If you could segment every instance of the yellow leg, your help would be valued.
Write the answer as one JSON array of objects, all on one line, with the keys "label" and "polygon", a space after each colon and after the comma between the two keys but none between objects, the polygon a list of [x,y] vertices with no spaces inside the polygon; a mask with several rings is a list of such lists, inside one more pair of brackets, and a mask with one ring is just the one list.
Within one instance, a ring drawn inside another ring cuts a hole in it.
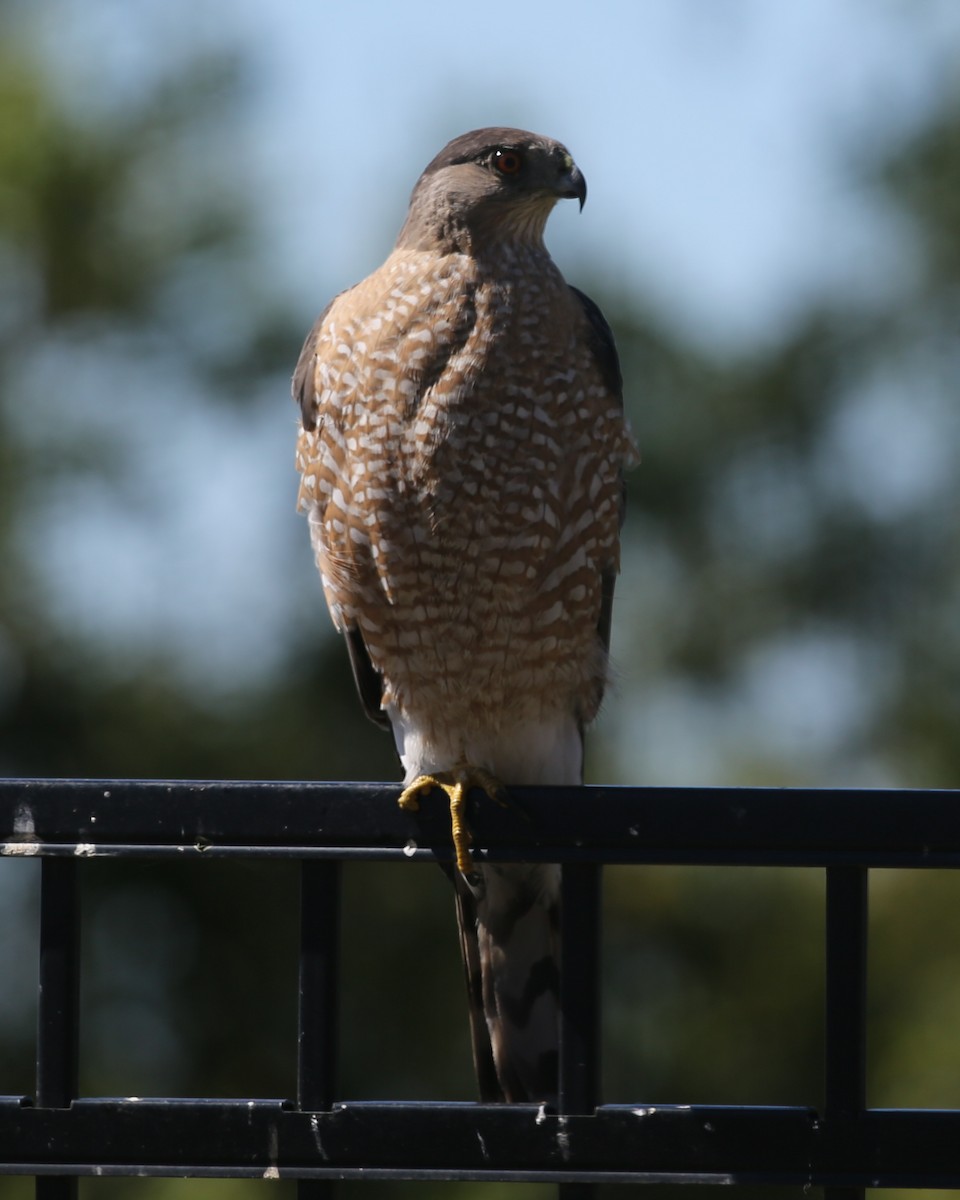
[{"label": "yellow leg", "polygon": [[467,794],[471,787],[478,787],[493,799],[501,803],[502,784],[491,774],[483,769],[464,765],[450,771],[420,776],[404,789],[399,798],[399,806],[407,811],[419,811],[419,798],[436,788],[443,791],[449,798],[452,836],[458,870],[466,876],[473,871],[473,862],[469,848],[472,838],[465,820],[465,809]]},{"label": "yellow leg", "polygon": [[472,836],[465,822],[466,789],[461,781],[457,781],[449,793],[452,838],[456,855],[457,868],[465,875],[472,871],[473,863],[469,847],[472,842]]}]

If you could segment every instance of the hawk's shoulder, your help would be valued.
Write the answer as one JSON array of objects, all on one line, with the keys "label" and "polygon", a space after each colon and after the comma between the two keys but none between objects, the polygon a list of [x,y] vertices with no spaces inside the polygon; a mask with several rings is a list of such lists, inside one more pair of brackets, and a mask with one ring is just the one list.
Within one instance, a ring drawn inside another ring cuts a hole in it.
[{"label": "hawk's shoulder", "polygon": [[579,303],[588,322],[588,336],[589,344],[605,387],[615,396],[622,400],[623,388],[623,381],[619,358],[613,333],[610,326],[599,307],[594,301],[579,289],[572,285],[568,285]]},{"label": "hawk's shoulder", "polygon": [[317,402],[315,380],[316,343],[324,322],[340,295],[345,293],[341,293],[330,301],[313,324],[303,344],[292,379],[292,392],[293,398],[300,408],[303,427],[308,432],[315,428]]},{"label": "hawk's shoulder", "polygon": [[292,380],[292,394],[301,411],[303,429],[309,433],[316,428],[317,420],[316,363],[321,334],[324,326],[337,308],[342,307],[364,285],[355,284],[334,296],[317,318],[306,337],[299,356]]},{"label": "hawk's shoulder", "polygon": [[[567,285],[578,302],[587,321],[587,340],[604,388],[623,406],[623,378],[614,336],[611,328],[598,305],[584,293],[572,285]],[[597,630],[599,639],[605,650],[609,653],[614,589],[619,567],[616,561],[605,565],[601,572],[601,602]],[[624,517],[626,496],[621,467],[620,503],[619,522],[622,527]],[[595,712],[602,699],[605,681],[601,681],[593,700]],[[628,444],[632,446],[632,440],[628,436]]]}]

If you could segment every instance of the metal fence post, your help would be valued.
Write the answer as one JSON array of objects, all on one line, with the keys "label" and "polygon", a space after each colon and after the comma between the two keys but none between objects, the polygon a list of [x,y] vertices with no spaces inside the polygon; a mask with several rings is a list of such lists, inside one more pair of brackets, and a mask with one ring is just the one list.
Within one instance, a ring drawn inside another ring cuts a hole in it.
[{"label": "metal fence post", "polygon": [[[560,986],[561,1008],[559,1069],[559,1110],[561,1116],[592,1113],[600,1101],[600,911],[602,866],[590,863],[565,863],[562,867],[560,923]],[[562,1183],[558,1185],[558,1200],[591,1200],[596,1194],[595,1185],[587,1183]]]},{"label": "metal fence post", "polygon": [[[322,1111],[332,1109],[337,1083],[338,1045],[338,1014],[341,864],[336,861],[317,861],[301,860],[298,1043],[298,1108],[303,1111]],[[297,1200],[331,1200],[335,1193],[335,1182],[331,1180],[299,1180]]]},{"label": "metal fence post", "polygon": [[[826,868],[826,986],[825,1121],[854,1121],[863,1115],[866,1104],[866,1023],[868,900],[868,870],[860,866],[835,866]],[[865,1192],[863,1186],[825,1188],[825,1200],[863,1200]]]},{"label": "metal fence post", "polygon": [[[43,858],[41,866],[40,945],[36,1076],[36,1105],[45,1108],[68,1108],[77,1094],[79,1054],[79,997],[80,941],[77,861],[73,858]],[[78,1180],[73,1176],[36,1176],[36,1200],[77,1200]]]}]

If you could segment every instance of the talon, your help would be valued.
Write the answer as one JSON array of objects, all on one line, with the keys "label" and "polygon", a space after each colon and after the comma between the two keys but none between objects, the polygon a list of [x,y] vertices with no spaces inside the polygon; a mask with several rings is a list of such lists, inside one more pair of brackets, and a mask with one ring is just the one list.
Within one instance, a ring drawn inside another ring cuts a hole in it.
[{"label": "talon", "polygon": [[468,791],[473,787],[481,789],[493,800],[502,805],[506,804],[503,785],[489,771],[465,765],[451,771],[420,775],[403,790],[398,800],[399,806],[407,812],[419,811],[421,797],[436,788],[443,791],[449,799],[452,837],[457,867],[472,890],[480,886],[478,875],[475,871],[469,847],[473,840],[465,819],[465,810]]},{"label": "talon", "polygon": [[432,777],[421,776],[411,785],[403,790],[398,800],[399,807],[410,812],[417,812],[420,808],[418,796],[420,792],[430,790],[435,786],[440,786]]}]

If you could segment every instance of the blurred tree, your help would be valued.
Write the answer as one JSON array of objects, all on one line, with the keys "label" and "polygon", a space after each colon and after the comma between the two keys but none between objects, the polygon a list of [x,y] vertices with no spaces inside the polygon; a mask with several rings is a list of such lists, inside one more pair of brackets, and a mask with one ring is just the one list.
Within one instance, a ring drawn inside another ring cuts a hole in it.
[{"label": "blurred tree", "polygon": [[[886,296],[812,313],[786,342],[737,362],[708,356],[663,330],[633,296],[618,303],[584,281],[615,322],[645,461],[633,478],[617,618],[622,691],[592,742],[596,777],[649,782],[957,785],[960,638],[960,505],[956,317],[960,270],[960,113],[954,105],[890,163],[860,165],[912,230],[916,269]],[[319,594],[282,633],[278,670],[205,693],[173,663],[160,630],[152,644],[93,636],[39,562],[38,544],[92,489],[106,512],[145,505],[143,465],[177,436],[187,402],[223,421],[282,411],[288,373],[308,319],[267,288],[253,218],[210,146],[234,139],[235,103],[247,84],[237,59],[188,62],[107,120],[72,111],[25,36],[0,44],[0,661],[0,763],[6,774],[314,778],[397,777],[390,743],[362,720],[342,648],[327,634]],[[817,873],[673,871],[611,870],[607,891],[607,1092],[609,1100],[818,1102],[822,901]],[[86,876],[85,1091],[288,1095],[293,1086],[294,875],[280,867],[91,864]],[[344,1095],[463,1097],[473,1094],[453,922],[445,883],[436,872],[368,867],[347,872]],[[871,1099],[878,1103],[958,1104],[960,972],[938,935],[957,888],[951,878],[888,873],[876,885]],[[0,888],[16,918],[1,945],[24,966],[0,1007],[4,1092],[30,1091],[32,962],[23,950],[33,920],[21,881],[36,864],[0,862]],[[200,1183],[98,1181],[88,1195],[180,1196]],[[290,517],[291,562],[307,559],[306,538]],[[391,933],[371,948],[365,932],[387,915]]]},{"label": "blurred tree", "polygon": [[[283,681],[216,697],[197,694],[170,660],[162,639],[133,647],[95,635],[76,622],[70,578],[55,595],[41,567],[45,536],[70,523],[82,495],[96,488],[108,509],[138,504],[143,454],[133,435],[163,439],[179,414],[157,379],[242,419],[267,388],[282,397],[303,326],[261,285],[252,220],[229,181],[212,171],[203,133],[216,140],[229,127],[245,82],[237,60],[203,58],[182,66],[131,105],[95,120],[67,105],[23,28],[0,44],[0,572],[0,764],[7,775],[333,777],[393,770],[389,745],[360,750],[364,720],[356,706],[324,701],[352,688],[348,667],[320,618],[291,641]],[[84,880],[85,939],[83,1088],[91,1093],[288,1094],[293,1090],[296,877],[290,869],[248,866],[172,872],[149,865],[99,864]],[[22,967],[8,983],[0,1010],[0,1052],[5,1093],[31,1092],[35,898],[23,886],[36,864],[3,862],[0,883],[11,920],[2,942]],[[112,581],[101,579],[96,592],[107,608]],[[420,935],[401,928],[396,952]]]},{"label": "blurred tree", "polygon": [[[960,745],[954,736],[960,702],[957,540],[960,526],[957,304],[957,191],[960,115],[956,99],[928,131],[888,163],[856,165],[878,202],[893,206],[913,244],[913,268],[883,296],[866,296],[858,306],[815,310],[783,345],[743,361],[711,361],[642,321],[617,325],[628,379],[636,390],[645,463],[633,478],[626,558],[629,586],[620,590],[621,619],[632,644],[625,649],[627,703],[614,727],[634,726],[627,772],[674,782],[726,781],[953,786],[960,775]],[[680,690],[680,727],[655,754],[663,733],[658,714]],[[699,752],[673,753],[694,727],[710,744],[705,779]]]},{"label": "blurred tree", "polygon": [[[620,757],[622,774],[640,781],[958,787],[960,775],[960,447],[958,300],[960,293],[960,103],[956,96],[927,131],[885,163],[858,163],[866,183],[901,216],[913,242],[914,268],[884,297],[865,297],[858,307],[813,312],[784,345],[744,362],[717,362],[672,343],[650,320],[621,320],[617,332],[639,400],[645,464],[633,479],[626,557],[629,586],[621,589],[627,712],[612,716],[606,749]],[[650,871],[610,872],[607,968],[609,1097],[635,1100],[637,1080],[649,1081],[655,1100],[819,1100],[821,886],[813,873]],[[943,916],[956,910],[960,882],[951,872],[877,872],[872,886],[869,1103],[953,1108],[960,1104],[960,968]]]}]

